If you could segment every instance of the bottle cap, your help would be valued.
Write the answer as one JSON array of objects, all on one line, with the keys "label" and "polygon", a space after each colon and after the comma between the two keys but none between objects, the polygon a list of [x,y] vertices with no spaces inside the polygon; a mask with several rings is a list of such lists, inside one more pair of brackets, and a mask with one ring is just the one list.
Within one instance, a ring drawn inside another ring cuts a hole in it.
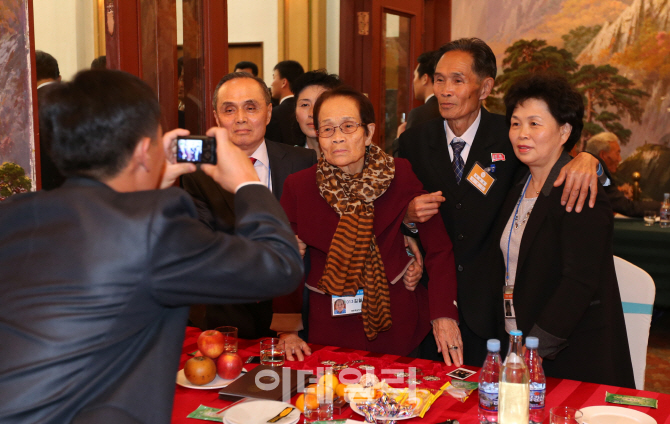
[{"label": "bottle cap", "polygon": [[530,349],[534,349],[538,348],[538,345],[539,341],[537,337],[534,337],[530,336],[526,338],[526,347]]},{"label": "bottle cap", "polygon": [[496,339],[490,339],[488,340],[487,341],[487,347],[488,351],[493,352],[499,352],[500,350],[500,341]]},{"label": "bottle cap", "polygon": [[515,336],[522,336],[522,334],[523,334],[521,330],[512,330],[511,332],[510,330],[510,335]]}]

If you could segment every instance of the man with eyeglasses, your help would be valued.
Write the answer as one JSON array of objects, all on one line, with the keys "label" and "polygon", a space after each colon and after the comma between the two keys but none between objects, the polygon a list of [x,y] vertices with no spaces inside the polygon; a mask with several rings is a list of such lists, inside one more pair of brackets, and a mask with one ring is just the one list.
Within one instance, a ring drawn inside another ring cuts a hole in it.
[{"label": "man with eyeglasses", "polygon": [[[272,114],[272,107],[269,92],[264,81],[245,72],[235,72],[222,77],[214,92],[213,101],[215,118],[218,126],[226,129],[230,140],[248,155],[261,182],[269,188],[278,200],[281,198],[284,181],[290,174],[309,167],[316,163],[315,151],[274,142],[265,138],[266,126],[269,122]],[[221,226],[235,227],[235,213],[234,194],[223,189],[202,171],[182,176],[182,186],[194,198],[201,221],[213,229]],[[209,329],[224,325],[237,326],[239,338],[251,339],[276,335],[270,329],[272,317],[272,300],[246,304],[208,305],[206,311],[206,325]]]}]

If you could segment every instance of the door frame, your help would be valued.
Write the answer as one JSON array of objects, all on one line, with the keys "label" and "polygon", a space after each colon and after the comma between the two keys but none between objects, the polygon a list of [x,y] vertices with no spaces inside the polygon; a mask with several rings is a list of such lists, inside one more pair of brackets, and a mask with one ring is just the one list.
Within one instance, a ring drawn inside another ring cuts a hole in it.
[{"label": "door frame", "polygon": [[[405,15],[414,15],[415,13],[404,6],[405,1],[395,0],[340,0],[340,77],[345,83],[368,95],[372,102],[378,116],[381,109],[381,65],[381,30],[382,14],[384,9],[399,12]],[[412,18],[413,37],[410,58],[415,64],[419,55],[424,51],[435,50],[451,40],[451,0],[424,0],[422,15]],[[368,13],[368,32],[359,22],[359,12]],[[379,130],[373,139],[379,145]],[[419,104],[411,103],[410,108]]]},{"label": "door frame", "polygon": [[[105,27],[107,64],[108,68],[122,70],[135,75],[147,82],[154,90],[158,97],[162,113],[161,123],[165,131],[178,127],[178,100],[176,0],[105,0]],[[202,16],[194,28],[202,38],[202,74],[203,90],[198,94],[199,100],[203,107],[200,118],[200,127],[205,129],[215,126],[212,102],[213,92],[221,77],[227,74],[228,59],[227,0],[191,0],[202,2]]]}]

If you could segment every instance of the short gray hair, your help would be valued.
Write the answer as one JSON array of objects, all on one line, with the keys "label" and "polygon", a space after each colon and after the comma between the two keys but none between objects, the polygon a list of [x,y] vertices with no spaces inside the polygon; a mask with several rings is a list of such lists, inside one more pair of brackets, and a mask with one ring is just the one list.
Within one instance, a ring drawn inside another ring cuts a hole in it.
[{"label": "short gray hair", "polygon": [[619,139],[614,133],[608,132],[602,132],[597,134],[588,140],[585,150],[587,152],[597,156],[602,152],[609,152],[611,146],[611,142],[619,143]]},{"label": "short gray hair", "polygon": [[251,79],[257,82],[260,86],[262,90],[266,104],[270,104],[272,100],[268,87],[262,79],[246,72],[234,72],[226,75],[220,80],[215,89],[213,95],[213,108],[215,112],[217,111],[218,95],[219,90],[223,84],[234,79],[245,78]]}]

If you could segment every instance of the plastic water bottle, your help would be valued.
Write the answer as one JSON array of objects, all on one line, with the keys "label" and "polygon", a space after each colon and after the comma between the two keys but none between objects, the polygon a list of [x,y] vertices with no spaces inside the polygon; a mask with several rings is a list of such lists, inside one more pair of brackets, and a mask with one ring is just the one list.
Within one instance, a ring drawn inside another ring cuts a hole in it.
[{"label": "plastic water bottle", "polygon": [[500,353],[500,341],[496,339],[488,339],[487,344],[488,354],[481,371],[478,390],[479,392],[479,409],[478,416],[480,424],[487,424],[498,423],[498,406],[499,384],[501,362]]},{"label": "plastic water bottle", "polygon": [[670,228],[670,193],[664,193],[664,200],[661,205],[660,212],[660,228]]},{"label": "plastic water bottle", "polygon": [[514,330],[510,332],[510,344],[508,354],[503,364],[500,376],[499,397],[499,424],[525,424],[529,423],[529,375],[522,352],[522,332],[518,330]]},{"label": "plastic water bottle", "polygon": [[531,424],[540,424],[544,419],[546,384],[546,380],[537,350],[539,342],[536,337],[526,337],[526,348],[525,359],[529,372],[530,403],[529,418]]}]

